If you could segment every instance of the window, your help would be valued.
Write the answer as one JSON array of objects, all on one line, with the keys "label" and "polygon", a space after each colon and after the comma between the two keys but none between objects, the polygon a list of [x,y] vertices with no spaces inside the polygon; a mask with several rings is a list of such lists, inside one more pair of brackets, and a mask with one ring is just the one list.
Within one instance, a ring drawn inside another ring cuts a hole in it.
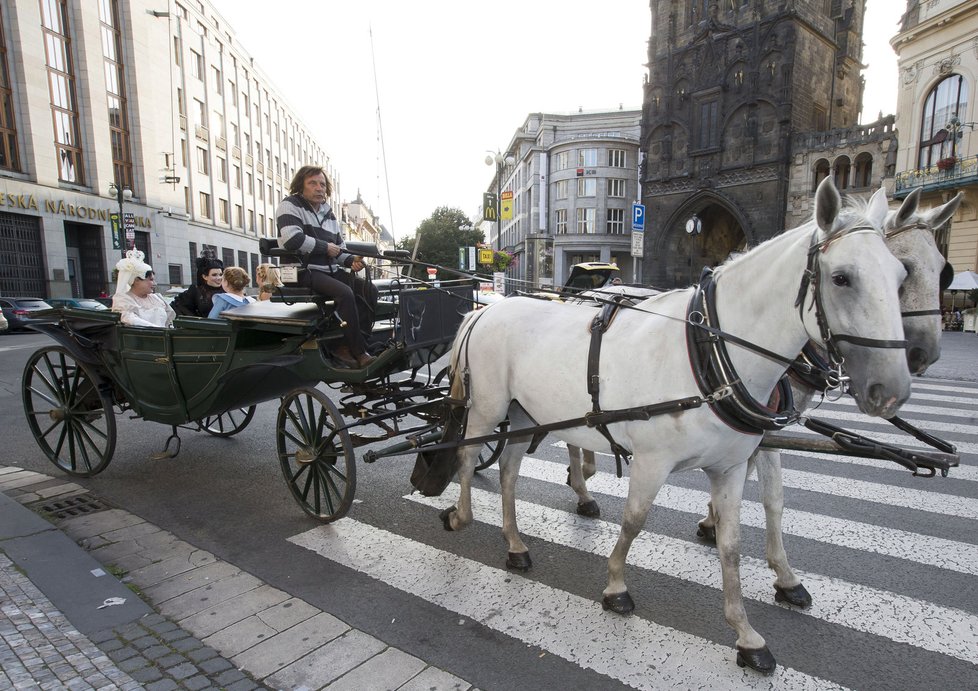
[{"label": "window", "polygon": [[227,87],[228,87],[227,92],[229,95],[231,105],[237,107],[238,103],[238,94],[235,82],[228,80]]},{"label": "window", "polygon": [[241,169],[239,165],[233,165],[233,173],[232,182],[235,189],[240,189],[242,180]]},{"label": "window", "polygon": [[205,175],[209,175],[209,155],[207,149],[201,147],[197,147],[197,166],[199,172]]},{"label": "window", "polygon": [[813,105],[813,129],[816,131],[823,131],[827,129],[827,113],[824,107],[817,105]]},{"label": "window", "polygon": [[181,42],[179,37],[174,36],[173,40],[174,50],[174,63],[179,66],[181,63]]},{"label": "window", "polygon": [[616,208],[607,209],[607,219],[606,232],[609,234],[623,234],[624,230],[624,209]]},{"label": "window", "polygon": [[579,208],[576,210],[577,222],[577,232],[583,234],[595,234],[595,229],[596,209],[592,208]]},{"label": "window", "polygon": [[211,199],[209,193],[199,192],[200,208],[200,215],[204,218],[211,218]]},{"label": "window", "polygon": [[214,133],[216,137],[225,137],[224,119],[223,115],[217,111],[214,111],[211,123]]},{"label": "window", "polygon": [[235,204],[235,227],[243,227],[243,209],[241,205]]},{"label": "window", "polygon": [[186,115],[186,105],[184,96],[182,88],[177,88],[178,112],[182,115]]},{"label": "window", "polygon": [[0,11],[0,168],[15,170],[20,169],[16,127],[8,69],[7,53],[3,25],[2,11]]},{"label": "window", "polygon": [[617,167],[622,168],[626,167],[626,151],[621,149],[608,149],[608,165],[611,167]]},{"label": "window", "polygon": [[67,0],[41,0],[41,14],[50,97],[54,127],[54,137],[60,180],[71,183],[85,184],[78,120],[78,110],[75,95],[75,80],[68,20]]},{"label": "window", "polygon": [[245,187],[246,192],[250,195],[253,194],[254,185],[253,184],[253,176],[251,172],[247,172],[245,175],[246,186]]},{"label": "window", "polygon": [[968,84],[961,75],[952,74],[937,84],[930,92],[925,100],[921,117],[921,132],[919,145],[918,168],[925,168],[935,165],[938,160],[958,155],[958,137],[961,133],[960,129],[951,133],[945,128],[954,117],[960,121],[966,119],[969,97]]},{"label": "window", "polygon": [[567,234],[567,209],[559,209],[555,211],[555,234]]},{"label": "window", "polygon": [[195,109],[195,113],[194,113],[197,125],[207,128],[207,113],[205,104],[201,100],[194,98]]},{"label": "window", "polygon": [[568,180],[559,180],[556,184],[556,192],[555,190],[556,199],[568,199]]},{"label": "window", "polygon": [[596,187],[597,179],[594,177],[582,177],[577,179],[578,186],[577,193],[577,197],[592,197],[596,196]]},{"label": "window", "polygon": [[179,264],[168,264],[168,277],[170,285],[183,285],[182,275],[183,277],[183,266]]},{"label": "window", "polygon": [[215,89],[218,95],[223,95],[223,80],[220,69],[216,66],[212,66],[212,72],[214,77]]},{"label": "window", "polygon": [[612,178],[608,179],[607,193],[608,197],[621,198],[625,197],[625,186],[626,181],[623,179]]},{"label": "window", "polygon": [[230,141],[233,146],[238,146],[240,142],[239,133],[239,129],[238,125],[234,123],[230,123]]},{"label": "window", "polygon": [[719,102],[715,100],[699,102],[696,113],[697,119],[695,126],[696,140],[698,148],[702,149],[718,147],[719,138]]},{"label": "window", "polygon": [[121,33],[119,26],[118,0],[102,0],[98,5],[99,17],[102,30],[102,41],[111,145],[113,164],[114,181],[121,186],[133,188],[132,164],[127,107],[124,79]]},{"label": "window", "polygon": [[582,149],[578,150],[578,167],[593,167],[597,165],[597,149],[590,148],[588,149]]},{"label": "window", "polygon": [[244,136],[244,151],[246,155],[251,155],[252,152],[251,137],[247,132]]},{"label": "window", "polygon": [[223,223],[229,223],[229,204],[228,200],[223,199],[219,199],[219,220]]},{"label": "window", "polygon": [[834,182],[837,189],[841,191],[850,187],[850,182],[851,164],[850,159],[846,156],[841,156],[836,159],[834,166],[835,170]]},{"label": "window", "polygon": [[561,170],[569,168],[569,152],[565,151],[557,154],[553,157],[554,170]]},{"label": "window", "polygon": [[859,188],[869,188],[873,183],[873,157],[867,152],[862,152],[856,156],[854,173],[853,186]]},{"label": "window", "polygon": [[192,49],[190,49],[191,65],[191,72],[193,76],[199,80],[203,81],[203,72],[204,74],[202,56]]},{"label": "window", "polygon": [[221,182],[227,182],[227,162],[224,157],[218,156],[217,159],[217,168],[218,180]]}]

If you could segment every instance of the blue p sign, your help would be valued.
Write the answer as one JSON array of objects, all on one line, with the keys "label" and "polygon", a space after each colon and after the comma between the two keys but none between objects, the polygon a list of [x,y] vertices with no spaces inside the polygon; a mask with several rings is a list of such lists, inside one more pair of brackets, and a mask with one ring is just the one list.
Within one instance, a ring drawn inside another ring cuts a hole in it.
[{"label": "blue p sign", "polygon": [[634,203],[632,209],[632,231],[644,231],[645,227],[645,205],[638,203]]}]

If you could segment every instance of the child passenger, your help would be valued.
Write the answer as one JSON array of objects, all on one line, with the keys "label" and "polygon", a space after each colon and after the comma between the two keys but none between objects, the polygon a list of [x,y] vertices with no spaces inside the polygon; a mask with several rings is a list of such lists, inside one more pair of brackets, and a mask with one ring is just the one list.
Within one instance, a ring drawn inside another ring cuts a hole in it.
[{"label": "child passenger", "polygon": [[239,308],[256,300],[252,297],[245,295],[245,290],[250,282],[250,276],[245,270],[239,267],[233,266],[224,269],[222,285],[225,292],[215,294],[213,298],[213,305],[208,315],[211,319],[218,318],[222,312]]}]

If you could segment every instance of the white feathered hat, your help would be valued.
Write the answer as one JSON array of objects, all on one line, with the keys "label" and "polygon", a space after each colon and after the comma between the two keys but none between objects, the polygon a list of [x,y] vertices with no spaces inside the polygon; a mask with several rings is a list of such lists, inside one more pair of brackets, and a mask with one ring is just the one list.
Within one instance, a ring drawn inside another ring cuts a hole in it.
[{"label": "white feathered hat", "polygon": [[148,273],[153,271],[152,267],[144,262],[145,254],[141,251],[135,248],[127,251],[126,256],[115,265],[118,273],[117,280],[116,294],[127,292],[130,288],[136,278],[145,279]]}]

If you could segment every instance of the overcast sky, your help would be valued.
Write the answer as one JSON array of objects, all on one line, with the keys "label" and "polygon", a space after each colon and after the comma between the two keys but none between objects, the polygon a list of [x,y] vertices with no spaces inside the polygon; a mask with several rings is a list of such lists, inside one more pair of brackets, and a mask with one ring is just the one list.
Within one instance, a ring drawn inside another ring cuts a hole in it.
[{"label": "overcast sky", "polygon": [[[345,201],[354,199],[358,191],[395,236],[413,235],[415,228],[439,206],[456,207],[473,218],[494,171],[484,163],[487,151],[504,148],[530,112],[561,113],[640,108],[650,25],[649,0],[498,0],[484,5],[452,0],[323,0],[313,3],[303,0],[211,0],[249,53],[331,157]],[[864,60],[868,64],[864,122],[895,110],[896,62],[888,41],[896,32],[903,0],[868,0]]]}]

